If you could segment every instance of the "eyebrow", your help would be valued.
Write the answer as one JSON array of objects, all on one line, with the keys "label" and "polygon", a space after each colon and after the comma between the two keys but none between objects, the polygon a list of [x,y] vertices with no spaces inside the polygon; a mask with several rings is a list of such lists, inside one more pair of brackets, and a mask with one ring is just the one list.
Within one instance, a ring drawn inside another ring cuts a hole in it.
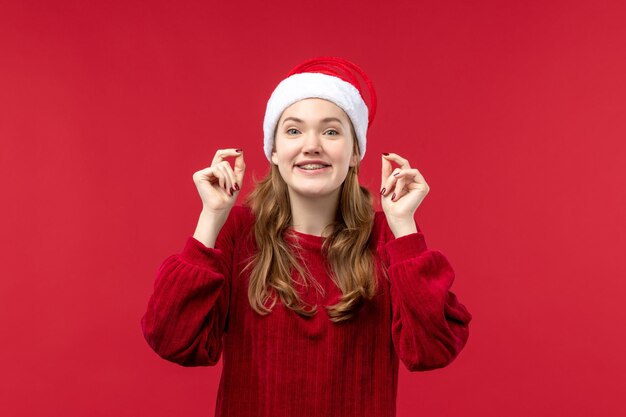
[{"label": "eyebrow", "polygon": [[[322,118],[321,122],[324,123],[332,121],[336,121],[340,123],[343,127],[343,124],[341,120],[335,117],[328,117],[323,119]],[[292,120],[299,123],[303,123],[303,120],[300,119],[295,117],[286,117],[288,118],[284,119],[283,124],[284,125],[287,121]]]}]

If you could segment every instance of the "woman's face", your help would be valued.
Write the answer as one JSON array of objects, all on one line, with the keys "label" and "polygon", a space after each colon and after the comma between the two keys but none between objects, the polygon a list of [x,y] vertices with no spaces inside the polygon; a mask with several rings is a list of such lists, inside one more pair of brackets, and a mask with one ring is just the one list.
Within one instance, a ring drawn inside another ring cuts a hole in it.
[{"label": "woman's face", "polygon": [[[353,134],[348,116],[340,107],[329,101],[317,98],[308,98],[299,101],[286,108],[278,121],[271,160],[278,168],[291,193],[295,193],[304,197],[321,197],[336,193],[346,177],[349,167],[356,165],[358,155],[353,154]],[[313,166],[299,167],[307,161],[318,161],[326,167],[321,168]]]}]

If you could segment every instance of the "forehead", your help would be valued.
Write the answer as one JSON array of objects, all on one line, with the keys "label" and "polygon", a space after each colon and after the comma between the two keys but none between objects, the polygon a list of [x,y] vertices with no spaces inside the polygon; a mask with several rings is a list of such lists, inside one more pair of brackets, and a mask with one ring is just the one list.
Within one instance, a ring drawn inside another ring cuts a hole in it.
[{"label": "forehead", "polygon": [[304,119],[305,122],[309,120],[313,121],[329,117],[335,117],[347,121],[348,117],[341,107],[330,101],[319,98],[306,98],[298,101],[292,104],[285,109],[282,114],[280,120],[290,116],[296,116],[301,119]]}]

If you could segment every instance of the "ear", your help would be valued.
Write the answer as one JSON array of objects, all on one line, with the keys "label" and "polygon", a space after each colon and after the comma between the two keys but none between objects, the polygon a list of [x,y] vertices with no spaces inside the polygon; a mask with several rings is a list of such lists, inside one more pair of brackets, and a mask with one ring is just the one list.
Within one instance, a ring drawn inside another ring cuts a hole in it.
[{"label": "ear", "polygon": [[278,165],[278,159],[276,155],[276,151],[272,151],[271,155],[271,159],[272,163],[275,163],[273,164]]},{"label": "ear", "polygon": [[357,154],[353,152],[353,154],[351,158],[349,166],[352,167],[356,166],[356,165],[358,161],[358,154]]}]

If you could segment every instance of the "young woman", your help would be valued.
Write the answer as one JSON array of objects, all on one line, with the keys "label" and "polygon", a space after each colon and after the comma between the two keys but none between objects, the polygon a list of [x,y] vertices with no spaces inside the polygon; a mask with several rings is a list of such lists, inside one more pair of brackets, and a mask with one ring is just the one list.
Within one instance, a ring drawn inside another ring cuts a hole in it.
[{"label": "young woman", "polygon": [[[362,69],[345,59],[320,56],[295,67],[277,87],[268,101],[264,123],[264,150],[271,168],[240,207],[234,204],[243,185],[245,166],[242,149],[218,149],[210,166],[192,175],[204,205],[194,235],[189,237],[181,252],[167,258],[158,270],[153,293],[141,322],[143,333],[150,346],[160,357],[184,366],[213,366],[222,358],[223,365],[216,406],[216,416],[330,416],[389,417],[395,415],[399,359],[410,372],[431,370],[449,365],[466,344],[471,315],[450,290],[455,274],[443,253],[427,248],[423,234],[413,219],[416,210],[430,189],[422,175],[397,153],[382,155],[381,200],[383,211],[374,211],[371,193],[358,182],[359,166],[365,154],[366,132],[374,117],[376,102],[374,88]],[[357,77],[364,78],[366,87],[362,89]],[[226,160],[234,156],[234,167]]]}]

